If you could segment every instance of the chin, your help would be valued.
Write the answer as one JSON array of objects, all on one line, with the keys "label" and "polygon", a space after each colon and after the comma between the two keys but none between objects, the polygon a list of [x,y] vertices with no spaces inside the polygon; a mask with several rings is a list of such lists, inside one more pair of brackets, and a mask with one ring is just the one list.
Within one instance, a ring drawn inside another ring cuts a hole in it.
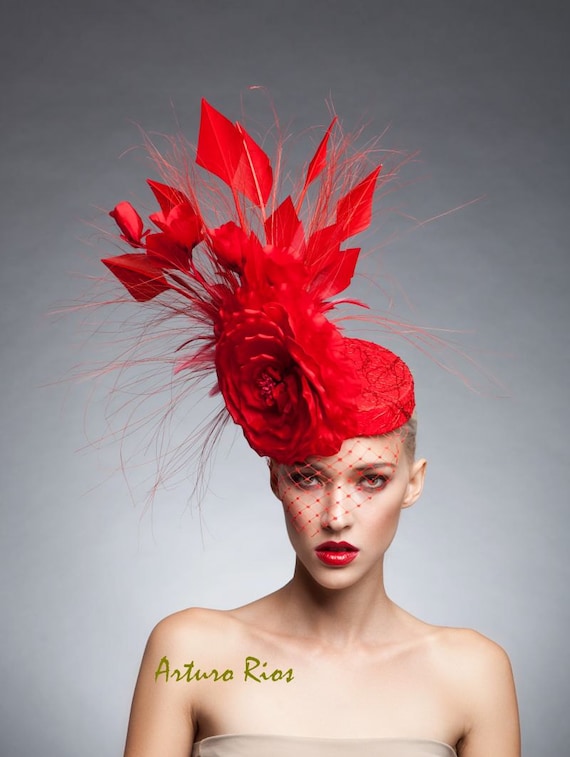
[{"label": "chin", "polygon": [[334,568],[318,565],[311,569],[299,561],[303,572],[311,582],[325,589],[337,591],[350,588],[362,581],[369,574],[357,569],[355,565]]}]

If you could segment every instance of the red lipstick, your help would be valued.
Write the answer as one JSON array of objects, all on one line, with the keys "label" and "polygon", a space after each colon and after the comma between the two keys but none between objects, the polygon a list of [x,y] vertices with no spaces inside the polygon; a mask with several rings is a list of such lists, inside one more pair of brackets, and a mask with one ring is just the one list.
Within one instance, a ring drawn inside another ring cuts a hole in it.
[{"label": "red lipstick", "polygon": [[344,541],[340,542],[328,541],[321,544],[315,548],[316,555],[325,565],[342,567],[349,564],[358,556],[359,550],[349,543]]}]

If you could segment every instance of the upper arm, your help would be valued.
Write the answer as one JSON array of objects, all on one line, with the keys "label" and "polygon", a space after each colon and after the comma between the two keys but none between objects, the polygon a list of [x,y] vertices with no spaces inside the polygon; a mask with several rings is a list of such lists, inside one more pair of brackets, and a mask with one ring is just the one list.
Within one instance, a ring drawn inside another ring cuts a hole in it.
[{"label": "upper arm", "polygon": [[520,757],[520,734],[517,702],[512,671],[509,659],[502,648],[485,638],[478,635],[472,644],[467,663],[468,674],[464,679],[464,688],[466,720],[465,734],[458,744],[458,754],[462,757],[488,757],[493,754],[502,757]]},{"label": "upper arm", "polygon": [[193,742],[194,732],[193,704],[189,694],[189,688],[163,675],[155,676],[162,658],[176,659],[179,655],[179,650],[184,643],[185,625],[178,616],[171,616],[158,624],[151,634],[145,650],[134,694],[125,749],[125,757],[156,757],[156,755],[168,755],[168,757],[188,757]]}]

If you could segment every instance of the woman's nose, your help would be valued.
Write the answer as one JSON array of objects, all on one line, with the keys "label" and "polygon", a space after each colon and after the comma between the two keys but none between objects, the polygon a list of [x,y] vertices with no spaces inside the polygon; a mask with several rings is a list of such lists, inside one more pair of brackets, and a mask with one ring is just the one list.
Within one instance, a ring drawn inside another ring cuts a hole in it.
[{"label": "woman's nose", "polygon": [[331,484],[323,494],[321,498],[321,526],[333,530],[340,531],[352,523],[352,512],[354,505],[349,491],[341,485],[337,484]]}]

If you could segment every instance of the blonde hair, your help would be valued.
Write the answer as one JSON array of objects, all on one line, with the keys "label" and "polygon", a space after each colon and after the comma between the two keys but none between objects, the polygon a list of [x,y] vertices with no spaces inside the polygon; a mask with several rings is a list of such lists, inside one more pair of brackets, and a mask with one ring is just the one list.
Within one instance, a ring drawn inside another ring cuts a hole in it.
[{"label": "blonde hair", "polygon": [[417,426],[417,417],[415,411],[407,422],[394,432],[396,434],[400,436],[406,454],[410,463],[414,463],[416,452]]}]

